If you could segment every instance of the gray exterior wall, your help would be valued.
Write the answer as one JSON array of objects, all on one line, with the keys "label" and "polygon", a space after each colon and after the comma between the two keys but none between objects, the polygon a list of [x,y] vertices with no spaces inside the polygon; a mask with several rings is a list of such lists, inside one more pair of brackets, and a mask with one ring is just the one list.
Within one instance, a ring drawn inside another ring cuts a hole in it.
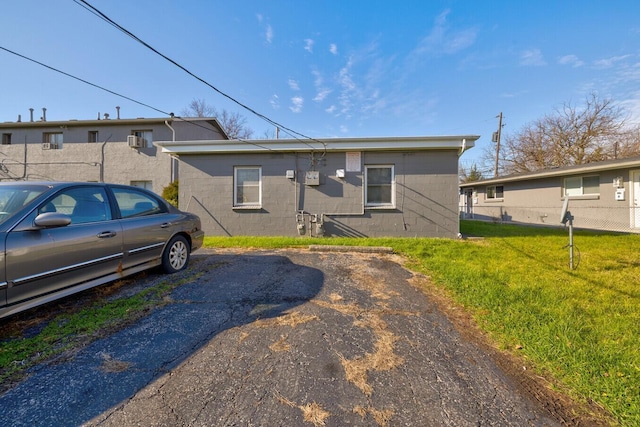
[{"label": "gray exterior wall", "polygon": [[[330,152],[320,159],[316,152],[316,168],[320,173],[320,186],[304,185],[305,172],[312,170],[310,153],[184,154],[180,155],[180,208],[200,215],[206,235],[236,236],[241,235],[265,235],[298,236],[296,214],[304,211],[305,236],[319,236],[314,219],[322,220],[326,236],[348,236],[359,237],[372,236],[439,237],[455,238],[459,231],[458,200],[458,152],[453,150],[399,152],[391,151],[361,152],[361,172],[347,172],[344,179],[336,177],[336,169],[346,169],[346,152]],[[395,174],[395,209],[364,208],[364,165],[393,165]],[[262,166],[262,209],[233,208],[233,183],[234,166]],[[286,170],[296,170],[296,179],[286,179]]]},{"label": "gray exterior wall", "polygon": [[[468,199],[462,194],[460,198],[461,217],[498,222],[514,222],[541,225],[561,226],[560,216],[564,201],[563,192],[563,185],[565,177],[599,176],[599,194],[595,195],[571,196],[569,203],[569,210],[574,217],[574,227],[599,230],[640,232],[640,222],[635,219],[637,207],[634,206],[633,181],[632,171],[639,171],[639,168],[622,168],[595,172],[588,172],[543,178],[500,183],[493,183],[489,185],[502,185],[504,189],[504,198],[493,200],[487,198],[487,185],[481,183],[463,187],[462,193],[469,189],[474,190],[471,209],[467,209]],[[624,200],[616,200],[616,188],[612,182],[619,177],[623,178]]]},{"label": "gray exterior wall", "polygon": [[[0,135],[11,135],[11,145],[0,145],[0,181],[12,180],[79,181],[101,181],[124,184],[143,181],[151,184],[151,190],[158,194],[178,176],[178,162],[156,147],[129,148],[126,137],[137,131],[151,131],[153,141],[164,140],[215,140],[228,139],[213,118],[177,119],[165,118],[151,119],[136,119],[82,120],[58,121],[11,122],[0,123]],[[62,148],[44,150],[42,145],[44,133],[63,132]],[[98,132],[98,142],[88,143],[89,132]]]},{"label": "gray exterior wall", "polygon": [[171,157],[160,153],[157,148],[148,148],[134,149],[129,147],[126,142],[105,143],[103,156],[102,144],[78,143],[65,145],[63,149],[43,150],[39,144],[6,145],[0,146],[0,181],[14,180],[73,181],[101,181],[101,174],[105,182],[129,184],[133,181],[152,181],[152,191],[159,194],[170,183]]}]

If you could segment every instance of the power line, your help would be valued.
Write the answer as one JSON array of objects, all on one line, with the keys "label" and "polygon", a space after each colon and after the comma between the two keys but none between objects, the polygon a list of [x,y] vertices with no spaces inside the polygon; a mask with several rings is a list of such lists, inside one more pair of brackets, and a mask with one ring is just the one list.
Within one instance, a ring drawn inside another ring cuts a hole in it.
[{"label": "power line", "polygon": [[304,139],[322,144],[326,152],[326,144],[322,141],[307,136],[281,124],[258,112],[245,104],[239,101],[189,70],[184,66],[154,48],[131,32],[114,21],[85,0],[72,0],[77,4],[83,7],[109,24],[141,44],[145,47],[182,70],[197,80],[209,87],[216,92],[226,98],[270,124],[283,130],[295,139],[297,139],[312,149],[316,149],[306,142],[299,139],[296,135]]},{"label": "power line", "polygon": [[[194,126],[197,126],[210,131],[211,129],[201,124],[184,117],[176,116],[171,113],[166,112],[160,109],[109,89],[56,68],[26,56],[4,47],[0,45],[0,50],[2,50],[43,67],[91,86],[140,105],[151,109],[160,113],[188,123]],[[268,151],[274,151],[273,149],[241,138],[236,138],[238,141],[249,144]]]},{"label": "power line", "polygon": [[73,75],[38,61],[1,46],[0,45],[0,49],[19,57],[44,67],[61,74],[102,90],[140,105],[151,109],[161,113],[165,115],[170,115],[172,114],[163,111],[152,106],[136,100],[127,96],[120,94],[116,92]]}]

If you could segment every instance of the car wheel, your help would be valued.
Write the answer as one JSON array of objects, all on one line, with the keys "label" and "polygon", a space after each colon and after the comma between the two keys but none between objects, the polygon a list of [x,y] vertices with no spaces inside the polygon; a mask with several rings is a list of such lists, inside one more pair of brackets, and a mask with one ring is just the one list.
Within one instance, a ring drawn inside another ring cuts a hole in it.
[{"label": "car wheel", "polygon": [[190,249],[186,238],[179,235],[171,239],[164,252],[162,258],[162,269],[167,273],[171,274],[183,270],[188,264],[190,256]]}]

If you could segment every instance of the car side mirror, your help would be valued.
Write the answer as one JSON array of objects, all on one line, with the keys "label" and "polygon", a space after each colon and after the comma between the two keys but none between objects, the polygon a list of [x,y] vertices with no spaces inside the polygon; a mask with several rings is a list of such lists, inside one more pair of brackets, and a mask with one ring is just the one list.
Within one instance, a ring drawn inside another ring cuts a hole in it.
[{"label": "car side mirror", "polygon": [[50,228],[66,226],[71,223],[71,217],[65,214],[56,212],[49,212],[40,214],[36,217],[34,221],[34,225],[39,228]]}]

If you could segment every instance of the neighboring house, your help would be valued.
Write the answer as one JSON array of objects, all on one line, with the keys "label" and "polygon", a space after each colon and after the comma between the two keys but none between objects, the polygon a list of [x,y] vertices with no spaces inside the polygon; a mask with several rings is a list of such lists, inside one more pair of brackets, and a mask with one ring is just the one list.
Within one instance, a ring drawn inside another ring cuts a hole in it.
[{"label": "neighboring house", "polygon": [[600,230],[640,232],[640,157],[628,158],[546,170],[461,184],[460,189],[460,209],[462,218],[534,224],[561,225],[560,216],[565,197],[569,197],[569,210],[574,217],[573,224],[577,227]]},{"label": "neighboring house", "polygon": [[177,162],[169,156],[161,154],[153,144],[154,140],[202,140],[229,139],[215,118],[193,118],[183,119],[174,117],[125,119],[110,119],[105,115],[103,119],[87,120],[47,121],[43,109],[43,116],[37,121],[33,121],[33,110],[30,121],[21,121],[0,123],[0,133],[2,137],[0,148],[0,181],[20,180],[100,181],[141,186],[160,194],[164,188],[178,177]]},{"label": "neighboring house", "polygon": [[162,151],[180,158],[180,208],[200,215],[206,235],[354,236],[456,237],[459,230],[458,199],[458,158],[480,137],[471,136],[421,137],[251,140],[247,141],[155,141]]}]

